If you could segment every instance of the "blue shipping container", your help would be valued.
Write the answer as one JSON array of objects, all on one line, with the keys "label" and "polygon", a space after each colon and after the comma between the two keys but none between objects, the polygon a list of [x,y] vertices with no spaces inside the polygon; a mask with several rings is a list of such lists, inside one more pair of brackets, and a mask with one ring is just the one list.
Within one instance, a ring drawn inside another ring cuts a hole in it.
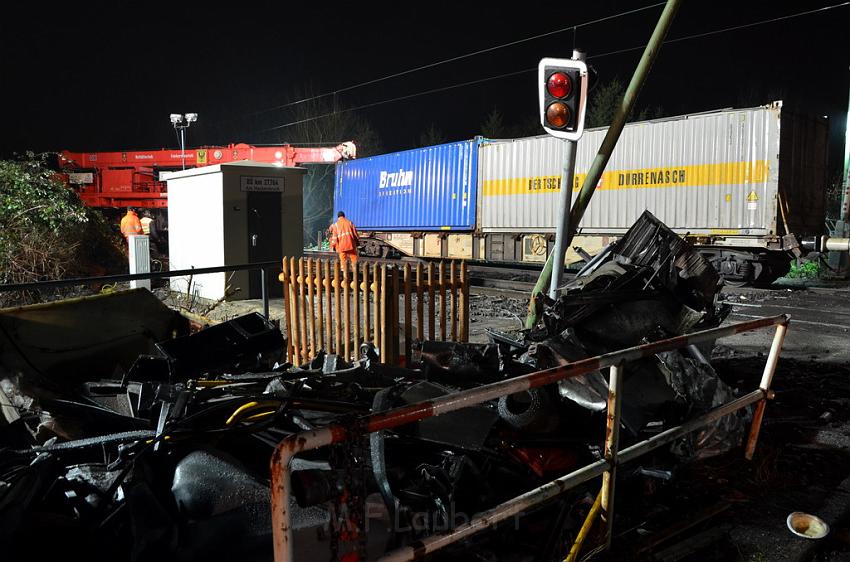
[{"label": "blue shipping container", "polygon": [[359,230],[433,231],[444,230],[473,230],[476,223],[477,197],[477,168],[479,139],[474,139],[337,163],[334,205],[334,216],[341,209]]}]

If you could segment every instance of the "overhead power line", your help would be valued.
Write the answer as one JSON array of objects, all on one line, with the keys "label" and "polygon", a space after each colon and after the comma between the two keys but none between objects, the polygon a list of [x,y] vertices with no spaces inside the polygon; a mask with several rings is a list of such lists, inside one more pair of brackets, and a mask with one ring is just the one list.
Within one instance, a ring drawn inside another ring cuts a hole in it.
[{"label": "overhead power line", "polygon": [[589,26],[654,8],[661,6],[667,3],[662,1],[646,6],[618,13],[566,27],[501,44],[446,59],[441,60],[359,83],[299,100],[248,113],[243,117],[249,117],[285,108],[336,95],[410,74],[444,65],[487,53],[569,31],[575,31],[580,28]]},{"label": "overhead power line", "polygon": [[[261,130],[257,133],[263,133],[281,129],[317,120],[332,116],[423,96],[438,93],[482,83],[537,71],[537,66],[529,68],[451,85],[391,98],[306,118]],[[719,34],[809,15],[850,5],[850,0],[841,3],[787,15],[690,35],[666,40],[663,44],[670,44]],[[589,60],[625,53],[645,48],[646,44],[598,54],[588,57]]]},{"label": "overhead power line", "polygon": [[[718,34],[743,29],[790,19],[813,14],[850,5],[850,1],[846,1],[841,3],[787,15],[759,21],[691,35],[683,37],[666,40],[664,44],[674,43]],[[637,50],[644,48],[647,45],[642,45],[599,54],[587,58],[600,58],[605,56],[614,55]]]},{"label": "overhead power line", "polygon": [[[508,77],[528,72],[528,69],[518,71],[452,85],[388,99],[353,107],[343,109],[317,116],[307,118],[281,125],[261,130],[260,133],[276,130],[332,116],[369,108],[385,104],[437,93],[489,81]],[[536,67],[532,69],[536,71]]]}]

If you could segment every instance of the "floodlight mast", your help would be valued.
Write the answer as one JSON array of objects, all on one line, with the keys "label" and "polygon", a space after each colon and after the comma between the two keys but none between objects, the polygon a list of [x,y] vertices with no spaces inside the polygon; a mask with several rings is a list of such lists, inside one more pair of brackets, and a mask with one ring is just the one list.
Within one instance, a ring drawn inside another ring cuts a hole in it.
[{"label": "floodlight mast", "polygon": [[170,114],[170,120],[176,131],[179,131],[179,135],[181,148],[181,153],[182,169],[185,170],[185,131],[192,123],[197,121],[198,115],[197,113],[187,113],[185,114]]}]

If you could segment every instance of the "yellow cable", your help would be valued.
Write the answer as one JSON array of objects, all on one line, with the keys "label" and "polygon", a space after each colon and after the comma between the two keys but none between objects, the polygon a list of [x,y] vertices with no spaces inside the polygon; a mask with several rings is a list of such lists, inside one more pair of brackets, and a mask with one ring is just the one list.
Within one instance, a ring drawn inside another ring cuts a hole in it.
[{"label": "yellow cable", "polygon": [[580,551],[584,541],[589,533],[594,521],[600,510],[601,505],[602,491],[600,490],[591,509],[588,514],[581,528],[571,549],[564,562],[575,562]]},{"label": "yellow cable", "polygon": [[241,417],[249,411],[260,409],[274,408],[276,409],[280,406],[280,401],[253,401],[242,405],[233,412],[226,422],[226,426],[230,426],[240,421]]},{"label": "yellow cable", "polygon": [[277,409],[268,411],[257,413],[242,419],[240,421],[248,422],[255,421],[268,417],[277,413]]}]

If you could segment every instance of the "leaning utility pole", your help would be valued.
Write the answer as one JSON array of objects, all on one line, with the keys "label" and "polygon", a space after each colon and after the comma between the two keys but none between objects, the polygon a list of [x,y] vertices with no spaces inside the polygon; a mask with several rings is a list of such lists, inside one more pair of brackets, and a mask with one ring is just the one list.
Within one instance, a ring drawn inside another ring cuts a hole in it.
[{"label": "leaning utility pole", "polygon": [[[599,181],[627,120],[633,109],[639,92],[644,83],[672,22],[681,0],[668,0],[645,49],[603,141],[586,177],[568,218],[568,228],[564,246],[568,248]],[[532,293],[525,325],[527,329],[532,327],[537,323],[536,296],[544,291],[550,282],[553,267],[554,253],[549,256]]]}]

